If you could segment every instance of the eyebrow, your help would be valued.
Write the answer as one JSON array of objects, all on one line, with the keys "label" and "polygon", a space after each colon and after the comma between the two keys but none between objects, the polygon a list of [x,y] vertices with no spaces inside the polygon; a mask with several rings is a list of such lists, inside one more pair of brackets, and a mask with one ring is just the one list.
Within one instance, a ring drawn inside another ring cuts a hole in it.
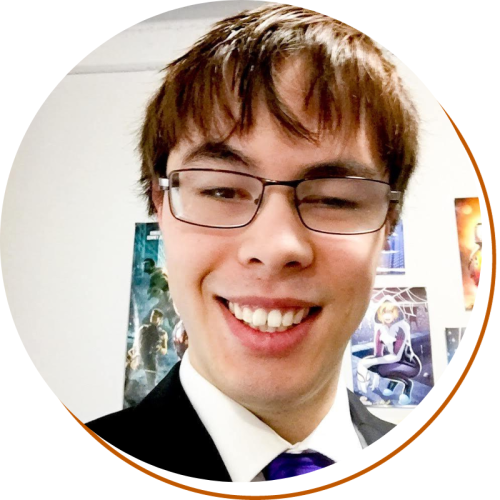
[{"label": "eyebrow", "polygon": [[[259,170],[257,164],[248,156],[224,142],[219,142],[207,141],[197,146],[188,152],[184,157],[182,161],[184,165],[201,160],[207,160],[212,159],[224,162],[234,166],[239,166],[249,170],[254,173]],[[330,161],[324,161],[304,166],[299,174],[299,178],[309,179],[325,177],[336,177],[345,176],[362,177],[372,179],[380,177],[379,169],[375,167],[371,167],[354,160],[334,160]]]},{"label": "eyebrow", "polygon": [[302,171],[302,177],[306,179],[310,179],[326,177],[331,177],[348,176],[374,179],[380,176],[379,168],[371,167],[353,160],[335,160],[330,162],[326,161],[308,166]]},{"label": "eyebrow", "polygon": [[214,159],[236,165],[242,166],[252,170],[257,167],[255,164],[248,156],[224,142],[215,142],[207,141],[189,151],[183,159],[182,163],[185,164],[200,160]]}]

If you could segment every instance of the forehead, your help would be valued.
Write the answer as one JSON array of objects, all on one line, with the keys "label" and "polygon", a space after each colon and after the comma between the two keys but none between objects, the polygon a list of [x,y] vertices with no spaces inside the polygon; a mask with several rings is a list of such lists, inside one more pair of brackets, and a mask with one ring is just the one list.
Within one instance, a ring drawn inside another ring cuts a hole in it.
[{"label": "forehead", "polygon": [[299,177],[310,168],[323,165],[338,165],[340,175],[357,175],[361,177],[383,179],[387,176],[384,166],[373,153],[373,149],[363,127],[353,131],[325,131],[314,140],[298,137],[287,133],[264,106],[260,106],[256,114],[254,124],[250,130],[244,134],[226,133],[202,134],[198,129],[192,129],[191,134],[180,142],[171,150],[167,165],[169,171],[181,168],[199,167],[233,169],[249,172],[259,176],[285,180]]}]

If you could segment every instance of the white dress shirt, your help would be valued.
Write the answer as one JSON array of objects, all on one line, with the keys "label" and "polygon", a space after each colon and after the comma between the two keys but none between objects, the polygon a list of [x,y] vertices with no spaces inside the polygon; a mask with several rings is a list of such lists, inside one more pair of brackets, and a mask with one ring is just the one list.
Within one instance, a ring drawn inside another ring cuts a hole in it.
[{"label": "white dress shirt", "polygon": [[276,432],[245,408],[224,394],[197,372],[189,361],[189,349],[183,356],[180,368],[180,377],[181,383],[190,401],[215,444],[233,482],[265,481],[262,471],[274,458],[286,451],[299,453],[308,449],[319,452],[336,462],[344,460],[359,452],[365,444],[351,421],[347,391],[343,381],[339,381],[335,400],[330,410],[313,432],[301,442],[292,444],[280,437]]}]

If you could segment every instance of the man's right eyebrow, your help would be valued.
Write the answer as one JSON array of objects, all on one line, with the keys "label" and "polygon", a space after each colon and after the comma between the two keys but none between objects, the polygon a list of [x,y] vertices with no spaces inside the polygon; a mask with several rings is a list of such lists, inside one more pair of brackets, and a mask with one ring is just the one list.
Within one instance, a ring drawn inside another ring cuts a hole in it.
[{"label": "man's right eyebrow", "polygon": [[182,161],[183,164],[188,164],[200,160],[215,159],[229,164],[242,166],[250,169],[254,168],[255,164],[250,158],[240,151],[230,146],[224,142],[219,142],[207,141],[195,147],[191,150],[187,152]]}]

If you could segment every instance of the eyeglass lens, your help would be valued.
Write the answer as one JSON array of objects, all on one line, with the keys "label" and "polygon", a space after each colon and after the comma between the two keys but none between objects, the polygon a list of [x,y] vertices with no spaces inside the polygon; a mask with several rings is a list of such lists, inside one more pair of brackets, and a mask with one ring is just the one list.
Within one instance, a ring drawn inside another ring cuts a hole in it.
[{"label": "eyeglass lens", "polygon": [[[203,226],[222,228],[244,226],[252,220],[259,207],[264,188],[263,183],[257,178],[237,173],[222,172],[213,170],[185,170],[171,173],[169,193],[172,211],[175,217],[184,221]],[[304,224],[310,229],[330,233],[349,234],[373,231],[379,229],[383,224],[387,215],[390,188],[387,184],[363,179],[335,178],[305,180],[296,187],[296,201],[299,214]]]}]

